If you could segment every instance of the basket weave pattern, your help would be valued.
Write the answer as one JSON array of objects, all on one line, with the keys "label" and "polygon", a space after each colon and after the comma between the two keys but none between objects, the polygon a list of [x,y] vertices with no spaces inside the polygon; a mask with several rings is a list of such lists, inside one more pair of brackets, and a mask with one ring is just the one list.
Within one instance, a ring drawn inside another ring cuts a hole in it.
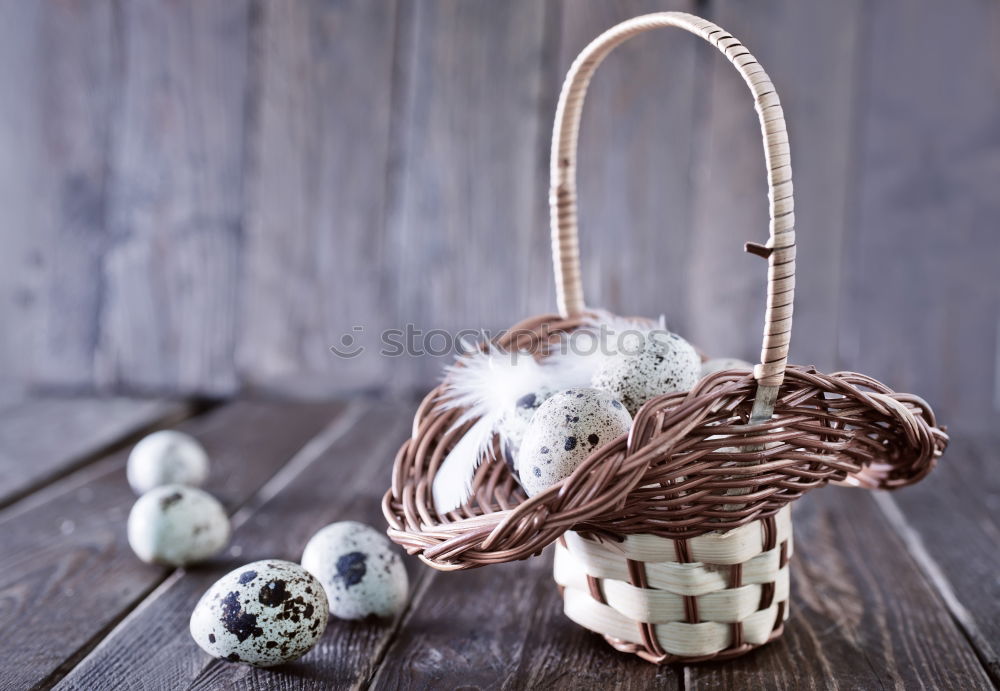
[{"label": "basket weave pattern", "polygon": [[789,577],[788,562],[792,552],[790,506],[772,516],[724,533],[711,533],[688,540],[670,540],[647,535],[631,536],[620,544],[590,539],[572,531],[560,538],[555,550],[554,578],[563,591],[567,616],[584,627],[601,633],[618,648],[657,663],[711,657],[738,655],[779,635],[788,613]]},{"label": "basket weave pattern", "polygon": [[747,250],[768,260],[767,297],[760,364],[752,372],[726,371],[707,376],[690,391],[649,399],[636,414],[630,432],[594,451],[569,477],[528,499],[502,458],[495,439],[493,459],[477,469],[470,499],[457,510],[442,515],[435,509],[430,488],[442,461],[475,421],[458,424],[462,411],[440,407],[448,382],[428,393],[415,415],[411,438],[399,449],[383,507],[391,538],[437,570],[457,570],[527,558],[556,542],[555,574],[569,618],[601,634],[614,646],[654,662],[723,658],[741,654],[780,635],[788,611],[788,563],[792,552],[790,502],[830,482],[876,489],[894,489],[918,481],[931,470],[949,441],[929,406],[917,396],[895,392],[874,379],[854,372],[822,373],[812,368],[787,365],[795,279],[794,207],[788,140],[779,99],[766,73],[739,42],[714,24],[688,14],[670,12],[641,16],[614,27],[591,43],[572,65],[561,92],[553,135],[550,200],[552,244],[559,314],[534,317],[515,326],[495,344],[504,350],[529,352],[540,358],[587,319],[579,263],[576,188],[576,148],[584,96],[595,69],[613,48],[635,34],[658,27],[680,27],[714,44],[740,72],[749,87],[760,122],[769,189],[770,236],[766,246],[748,243]]}]

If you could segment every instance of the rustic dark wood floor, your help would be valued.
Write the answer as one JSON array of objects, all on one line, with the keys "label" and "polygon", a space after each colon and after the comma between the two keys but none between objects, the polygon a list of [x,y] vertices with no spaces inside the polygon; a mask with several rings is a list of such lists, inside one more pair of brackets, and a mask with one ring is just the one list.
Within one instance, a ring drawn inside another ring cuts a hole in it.
[{"label": "rustic dark wood floor", "polygon": [[[394,451],[408,433],[413,403],[354,400],[334,404],[243,400],[212,406],[171,401],[36,399],[0,406],[0,688],[149,689],[412,687],[435,688],[904,688],[987,689],[1000,682],[1000,525],[998,511],[997,438],[958,436],[937,471],[922,485],[889,496],[829,487],[796,504],[792,618],[782,640],[732,663],[657,667],[618,653],[562,616],[548,557],[460,574],[436,573],[409,559],[413,599],[397,621],[352,623],[332,620],[320,644],[300,661],[278,669],[258,670],[211,659],[189,638],[186,621],[198,597],[218,576],[242,562],[268,557],[298,560],[308,536],[328,522],[351,518],[382,526],[379,506]],[[159,426],[175,426],[200,438],[214,459],[208,487],[233,513],[234,539],[224,556],[197,569],[173,570],[145,565],[132,556],[125,537],[125,517],[134,498],[125,480],[124,465],[129,446],[139,434]]]}]

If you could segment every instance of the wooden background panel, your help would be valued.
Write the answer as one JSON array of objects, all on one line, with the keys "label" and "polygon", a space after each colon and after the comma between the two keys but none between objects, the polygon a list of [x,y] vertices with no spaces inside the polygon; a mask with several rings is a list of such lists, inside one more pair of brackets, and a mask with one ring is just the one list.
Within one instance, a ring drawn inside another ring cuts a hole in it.
[{"label": "wooden background panel", "polygon": [[[751,3],[722,0],[710,4],[710,18],[742,41],[768,72],[780,96],[788,130],[794,180],[797,247],[797,274],[794,324],[789,361],[832,371],[835,367],[841,276],[841,253],[850,192],[849,157],[853,120],[861,9],[859,2],[813,3],[778,0]],[[742,251],[744,241],[766,242],[768,232],[767,183],[759,124],[747,86],[731,64],[713,51],[701,84],[709,96],[699,146],[694,159],[696,205],[692,233],[693,256],[689,273],[689,337],[710,353],[758,362],[765,304],[766,262]]]},{"label": "wooden background panel", "polygon": [[[393,285],[396,326],[412,324],[420,330],[502,329],[532,313],[550,308],[545,282],[548,278],[544,215],[547,169],[536,148],[548,127],[551,100],[542,82],[546,53],[547,4],[525,0],[491,3],[444,0],[408,3],[399,23],[400,45],[396,139],[393,152],[392,196],[387,229]],[[396,387],[437,377],[440,363],[427,356],[406,362],[392,361]],[[436,338],[424,344],[435,351],[444,344]]]},{"label": "wooden background panel", "polygon": [[[692,161],[699,158],[700,131],[698,122],[706,102],[698,83],[711,48],[700,39],[673,28],[636,36],[612,52],[596,73],[588,93],[581,122],[578,182],[582,272],[587,303],[624,314],[665,315],[670,328],[685,331],[690,321],[684,310],[692,233]],[[625,2],[567,2],[562,4],[558,73],[549,88],[555,93],[576,55],[594,38],[612,25],[634,16],[663,9],[696,12],[696,2],[664,2],[641,0]],[[551,127],[552,114],[546,113],[546,124]],[[546,276],[551,284],[551,270],[546,266]],[[540,147],[548,151],[547,139]]]},{"label": "wooden background panel", "polygon": [[112,128],[110,175],[106,197],[106,231],[111,235],[100,278],[104,301],[101,308],[96,377],[99,381],[132,389],[176,388],[223,394],[235,390],[234,344],[242,215],[243,125],[247,96],[249,5],[247,0],[219,3],[141,1],[121,4],[116,18],[121,32],[123,65]]},{"label": "wooden background panel", "polygon": [[[138,3],[0,3],[2,43],[0,141],[9,155],[1,167],[0,318],[16,326],[0,335],[0,385],[227,394],[247,385],[318,397],[348,391],[423,388],[438,375],[439,358],[381,358],[378,334],[385,328],[498,328],[553,306],[546,219],[547,147],[558,86],[572,57],[596,34],[621,18],[654,9],[689,9],[712,18],[744,40],[775,79],[788,117],[797,194],[800,266],[792,360],[826,369],[856,368],[927,396],[950,424],[980,429],[996,422],[1000,287],[988,278],[998,255],[997,208],[998,7],[983,0],[961,0],[943,17],[924,5],[840,3],[566,0],[556,3],[425,0],[410,3],[300,0],[224,3],[142,1]],[[764,263],[739,251],[742,240],[764,237],[766,198],[757,126],[746,89],[730,65],[691,36],[666,31],[640,37],[611,56],[595,78],[581,137],[581,203],[586,290],[591,303],[633,313],[666,313],[672,325],[710,351],[754,358],[759,344]],[[341,360],[328,350],[347,335],[368,349],[359,357]]]},{"label": "wooden background panel", "polygon": [[341,390],[385,385],[388,363],[377,357],[338,361],[328,349],[357,324],[374,333],[393,323],[389,291],[396,268],[387,255],[384,228],[395,28],[395,3],[361,0],[333,3],[290,1],[261,3],[253,49],[255,87],[249,136],[251,155],[247,172],[247,211],[238,361],[243,377],[255,384],[301,390],[321,385],[311,373],[329,372]]},{"label": "wooden background panel", "polygon": [[4,210],[0,233],[0,313],[5,326],[0,331],[0,383],[18,386],[35,382],[54,383],[64,387],[93,387],[93,357],[99,327],[101,259],[107,248],[103,201],[108,171],[108,141],[115,80],[117,44],[111,3],[26,3],[13,0],[0,3],[0,82],[5,97],[0,102],[0,146],[4,153],[0,167],[0,205]]},{"label": "wooden background panel", "polygon": [[897,1],[878,3],[867,10],[866,50],[869,66],[861,85],[856,180],[857,207],[851,229],[849,268],[844,284],[847,303],[841,346],[843,365],[879,376],[892,386],[917,391],[929,399],[952,428],[994,428],[997,422],[1000,303],[1000,283],[996,276],[1000,247],[996,218],[1000,217],[1000,72],[1000,5],[980,0],[950,2],[946,13],[930,12],[919,4]]}]

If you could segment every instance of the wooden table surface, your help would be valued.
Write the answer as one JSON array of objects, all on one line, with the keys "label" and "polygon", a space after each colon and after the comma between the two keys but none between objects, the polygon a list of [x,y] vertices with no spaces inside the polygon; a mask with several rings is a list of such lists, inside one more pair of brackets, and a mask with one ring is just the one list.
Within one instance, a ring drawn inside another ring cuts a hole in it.
[{"label": "wooden table surface", "polygon": [[[457,574],[434,572],[410,558],[411,602],[395,621],[332,621],[318,646],[298,662],[266,671],[215,660],[203,653],[188,635],[187,620],[200,594],[219,576],[242,563],[263,558],[299,559],[307,538],[328,522],[352,518],[383,527],[379,501],[387,486],[393,453],[408,433],[414,403],[360,400],[322,404],[243,400],[214,405],[120,399],[49,399],[0,404],[0,688],[88,689],[165,688],[619,688],[995,688],[1000,678],[1000,476],[987,472],[997,461],[997,439],[957,436],[938,469],[922,485],[890,495],[828,487],[796,503],[791,619],[781,640],[733,662],[657,667],[617,652],[564,617],[550,573],[550,556]],[[142,564],[128,548],[124,522],[134,498],[123,472],[128,450],[139,434],[158,427],[177,427],[202,440],[213,460],[207,489],[221,499],[233,516],[234,539],[223,557],[197,568],[173,570]]]}]

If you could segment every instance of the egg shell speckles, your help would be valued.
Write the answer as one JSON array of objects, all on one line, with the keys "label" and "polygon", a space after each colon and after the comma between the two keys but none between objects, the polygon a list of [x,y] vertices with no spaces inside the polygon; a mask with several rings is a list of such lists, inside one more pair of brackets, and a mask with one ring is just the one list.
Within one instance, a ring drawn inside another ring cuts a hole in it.
[{"label": "egg shell speckles", "polygon": [[537,390],[523,394],[503,415],[497,427],[500,437],[505,460],[512,473],[517,477],[518,473],[517,459],[520,447],[530,422],[538,408],[550,397],[555,393],[555,389],[548,387],[541,386]]},{"label": "egg shell speckles", "polygon": [[206,451],[196,439],[184,433],[172,430],[162,430],[149,435],[140,440],[131,451],[128,460],[126,473],[129,484],[137,494],[143,494],[156,487],[173,484],[179,484],[198,487],[205,483],[209,469],[209,461]]},{"label": "egg shell speckles", "polygon": [[663,394],[690,390],[700,378],[701,362],[697,352],[692,345],[678,335],[664,331],[652,331],[641,335],[637,332],[623,337],[617,352],[603,359],[594,372],[591,382],[592,387],[607,391],[623,403],[633,416],[645,402],[652,398]]},{"label": "egg shell speckles", "polygon": [[590,388],[567,390],[554,395],[545,402],[534,415],[521,445],[519,465],[522,485],[530,497],[569,476],[595,449],[628,432],[633,419],[625,407],[608,392]]},{"label": "egg shell speckles", "polygon": [[702,363],[700,376],[702,378],[720,371],[731,370],[745,370],[752,371],[754,365],[743,360],[735,358],[713,358]]},{"label": "egg shell speckles", "polygon": [[199,489],[180,485],[168,485],[152,489],[137,500],[130,512],[127,524],[128,542],[137,556],[148,563],[182,566],[205,560],[221,551],[227,544],[230,533],[230,523],[224,508],[214,497]]},{"label": "egg shell speckles", "polygon": [[193,612],[190,621],[190,633],[200,647],[215,658],[263,667],[286,663],[301,657],[313,647],[325,631],[328,619],[328,607],[325,592],[317,579],[296,563],[280,560],[265,560],[251,563],[230,572],[217,581],[202,597]]},{"label": "egg shell speckles", "polygon": [[331,614],[342,619],[359,619],[371,615],[386,617],[395,615],[405,607],[409,588],[407,572],[401,559],[386,536],[370,526],[354,521],[343,521],[326,526],[315,534],[306,545],[302,559],[302,566],[319,579],[326,591]]}]

